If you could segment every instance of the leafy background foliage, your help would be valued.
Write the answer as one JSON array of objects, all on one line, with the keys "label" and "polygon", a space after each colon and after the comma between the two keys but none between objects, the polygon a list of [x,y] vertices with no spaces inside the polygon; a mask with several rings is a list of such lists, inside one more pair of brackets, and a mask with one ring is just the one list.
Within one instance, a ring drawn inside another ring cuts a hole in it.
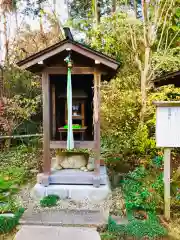
[{"label": "leafy background foliage", "polygon": [[[180,70],[179,23],[179,0],[172,1],[164,0],[159,2],[158,7],[164,12],[158,22],[154,41],[149,45],[150,51],[147,73],[145,81],[145,89],[146,97],[145,102],[146,106],[142,122],[140,114],[142,107],[142,74],[145,69],[145,55],[147,47],[144,37],[145,18],[141,1],[88,1],[70,0],[68,4],[69,19],[67,23],[72,28],[75,38],[97,50],[117,59],[121,64],[116,77],[109,82],[101,83],[101,117],[102,155],[107,163],[109,175],[113,178],[125,172],[126,180],[122,185],[127,209],[140,208],[151,210],[150,217],[152,225],[156,229],[148,232],[150,235],[163,234],[156,220],[155,211],[162,212],[163,200],[163,184],[162,179],[163,161],[155,145],[155,106],[151,103],[155,100],[179,100],[180,90],[170,85],[157,88],[153,84],[156,77],[168,72]],[[27,134],[41,132],[42,122],[41,82],[39,77],[18,69],[14,63],[63,39],[62,24],[55,9],[50,12],[45,9],[46,0],[33,1],[29,0],[23,1],[17,0],[5,2],[1,5],[4,31],[1,31],[4,45],[5,55],[0,76],[1,95],[0,100],[0,135]],[[10,194],[6,199],[9,204],[9,210],[18,212],[18,206],[12,204],[12,197],[18,186],[22,186],[30,177],[34,177],[41,168],[41,140],[37,138],[34,144],[28,140],[21,139],[17,141],[1,141],[0,165],[1,169],[0,180],[0,189],[4,189],[0,194],[3,198],[5,192]],[[172,154],[172,201],[173,217],[178,209],[179,202],[176,198],[176,190],[180,183],[179,158],[179,150],[175,149]],[[149,21],[146,26],[151,30],[154,25],[153,18],[157,9],[150,2],[148,6]],[[40,29],[33,29],[27,21],[23,21],[21,26],[18,20],[19,15],[36,19]],[[125,229],[132,235],[139,233],[135,231],[141,224],[132,218],[131,227]],[[13,37],[9,35],[8,26],[11,15],[16,26],[16,33]],[[6,226],[4,219],[0,221],[0,226]],[[144,225],[145,234],[150,225]],[[139,69],[139,61],[143,70]],[[153,35],[149,34],[150,41]],[[12,230],[10,226],[7,230]]]}]

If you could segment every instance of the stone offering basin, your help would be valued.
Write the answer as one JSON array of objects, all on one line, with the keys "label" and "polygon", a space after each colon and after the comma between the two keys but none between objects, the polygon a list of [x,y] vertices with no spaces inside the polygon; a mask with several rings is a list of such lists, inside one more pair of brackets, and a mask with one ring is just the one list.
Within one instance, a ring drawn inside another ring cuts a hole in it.
[{"label": "stone offering basin", "polygon": [[53,166],[54,164],[53,168],[60,170],[61,169],[85,169],[87,167],[89,159],[89,155],[88,153],[80,152],[58,152],[56,155],[55,165],[54,163]]}]

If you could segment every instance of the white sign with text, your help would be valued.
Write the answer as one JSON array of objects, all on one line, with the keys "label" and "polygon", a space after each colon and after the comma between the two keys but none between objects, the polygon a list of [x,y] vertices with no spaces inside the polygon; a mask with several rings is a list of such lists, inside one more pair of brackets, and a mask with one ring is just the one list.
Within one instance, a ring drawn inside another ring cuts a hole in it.
[{"label": "white sign with text", "polygon": [[156,119],[156,143],[157,147],[180,147],[180,106],[166,107],[157,106]]}]

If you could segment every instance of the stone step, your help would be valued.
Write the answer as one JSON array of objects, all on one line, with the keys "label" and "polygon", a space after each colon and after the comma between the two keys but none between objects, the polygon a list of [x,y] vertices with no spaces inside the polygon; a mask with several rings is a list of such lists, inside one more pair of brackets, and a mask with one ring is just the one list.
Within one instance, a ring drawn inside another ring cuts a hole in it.
[{"label": "stone step", "polygon": [[60,199],[65,200],[69,198],[74,201],[83,201],[88,198],[90,202],[94,202],[98,203],[105,200],[111,192],[108,181],[106,185],[102,185],[98,188],[96,188],[91,185],[64,185],[60,184],[50,185],[48,187],[44,187],[44,186],[40,184],[36,184],[32,190],[31,194],[34,200],[39,200],[43,198],[45,196],[54,194],[59,196]]},{"label": "stone step", "polygon": [[71,239],[78,240],[84,240],[82,239],[91,240],[100,240],[100,238],[99,233],[95,230],[97,229],[88,228],[66,227],[62,227],[44,226],[23,226],[20,230],[16,235],[14,240],[40,240],[50,240],[48,239],[58,240],[62,239],[69,240],[73,240]]},{"label": "stone step", "polygon": [[52,209],[48,209],[48,210],[41,211],[43,210],[36,212],[38,211],[26,210],[20,221],[21,226],[22,225],[35,225],[54,226],[101,226],[107,223],[107,217],[108,217],[106,212],[95,211],[89,210],[70,210]]},{"label": "stone step", "polygon": [[[78,169],[64,169],[60,170],[54,170],[52,171],[50,177],[49,175],[49,180],[50,184],[63,184],[70,185],[68,184],[78,185],[82,185],[80,184],[87,185],[93,185],[94,171],[90,171],[86,172],[83,171]],[[107,183],[108,176],[107,175],[107,171],[105,166],[101,166],[100,169],[100,185],[106,185]]]}]

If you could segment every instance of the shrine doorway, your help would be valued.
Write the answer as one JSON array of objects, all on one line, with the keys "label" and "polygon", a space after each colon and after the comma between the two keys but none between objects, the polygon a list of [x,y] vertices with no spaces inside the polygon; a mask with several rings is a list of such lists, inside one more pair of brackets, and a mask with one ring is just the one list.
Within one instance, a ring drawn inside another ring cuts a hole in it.
[{"label": "shrine doorway", "polygon": [[[82,131],[74,129],[74,140],[79,141],[93,141],[94,137],[93,116],[93,75],[72,75],[72,79],[73,109],[72,108],[73,116],[73,125],[77,126],[78,125],[82,127]],[[51,116],[50,120],[51,124],[50,131],[51,129],[51,140],[58,141],[66,141],[67,139],[66,131],[62,129],[67,125],[67,76],[68,75],[50,75],[50,86],[51,112]]]}]

